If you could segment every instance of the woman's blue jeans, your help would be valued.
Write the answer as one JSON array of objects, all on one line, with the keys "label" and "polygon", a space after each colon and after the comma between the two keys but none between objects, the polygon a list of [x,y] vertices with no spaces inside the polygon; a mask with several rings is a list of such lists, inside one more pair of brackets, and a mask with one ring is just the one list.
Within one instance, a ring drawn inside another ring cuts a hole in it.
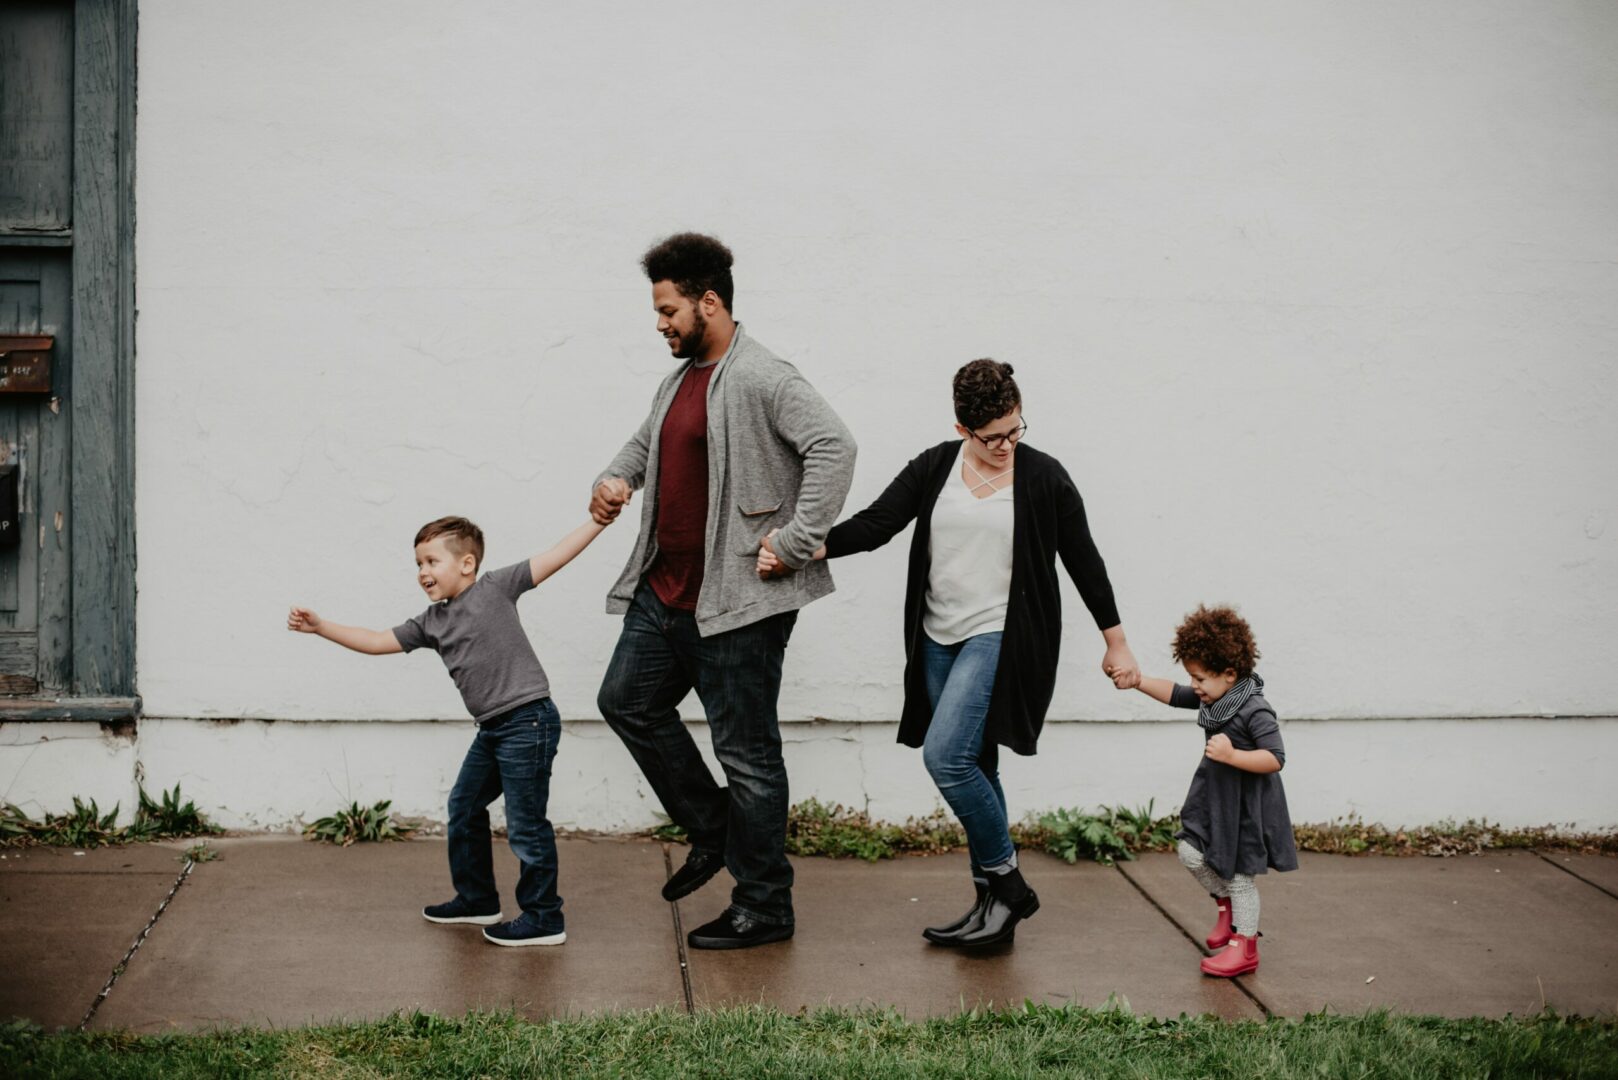
[{"label": "woman's blue jeans", "polygon": [[998,747],[985,739],[985,723],[998,665],[1002,633],[979,634],[954,645],[941,645],[922,633],[923,663],[932,716],[923,747],[924,763],[937,787],[966,833],[975,878],[1013,862],[1014,846],[1010,836],[1005,797],[998,776]]}]

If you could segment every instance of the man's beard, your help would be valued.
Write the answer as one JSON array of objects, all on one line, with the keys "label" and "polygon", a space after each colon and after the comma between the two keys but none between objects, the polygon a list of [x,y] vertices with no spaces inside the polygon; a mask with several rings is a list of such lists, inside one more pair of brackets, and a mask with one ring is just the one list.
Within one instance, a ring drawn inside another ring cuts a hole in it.
[{"label": "man's beard", "polygon": [[693,328],[690,334],[681,336],[678,347],[674,353],[675,358],[688,359],[699,356],[706,342],[706,319],[698,312],[693,312]]}]

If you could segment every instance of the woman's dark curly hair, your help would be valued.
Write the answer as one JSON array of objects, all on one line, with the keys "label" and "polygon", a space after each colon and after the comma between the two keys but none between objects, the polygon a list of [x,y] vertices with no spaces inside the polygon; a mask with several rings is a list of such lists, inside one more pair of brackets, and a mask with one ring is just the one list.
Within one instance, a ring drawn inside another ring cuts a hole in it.
[{"label": "woman's dark curly hair", "polygon": [[715,292],[727,311],[733,312],[732,252],[715,237],[693,232],[674,234],[661,240],[646,252],[642,260],[643,269],[652,284],[665,280],[672,282],[681,295],[695,302],[710,290]]},{"label": "woman's dark curly hair", "polygon": [[972,432],[1008,414],[1021,404],[1020,391],[1014,379],[1012,365],[985,358],[968,362],[955,374],[953,382],[954,409],[958,422]]},{"label": "woman's dark curly hair", "polygon": [[1177,627],[1173,645],[1173,659],[1177,662],[1193,662],[1213,673],[1234,670],[1239,678],[1245,678],[1253,673],[1260,655],[1249,624],[1230,606],[1207,607],[1201,605]]}]

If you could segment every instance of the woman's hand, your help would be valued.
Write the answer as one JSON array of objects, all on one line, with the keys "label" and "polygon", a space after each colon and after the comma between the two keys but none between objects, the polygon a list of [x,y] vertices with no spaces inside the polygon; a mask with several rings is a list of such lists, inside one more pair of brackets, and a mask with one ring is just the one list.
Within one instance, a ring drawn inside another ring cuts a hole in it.
[{"label": "woman's hand", "polygon": [[1205,748],[1205,756],[1216,762],[1228,764],[1232,763],[1235,752],[1232,742],[1227,735],[1220,733],[1214,735],[1208,739]]},{"label": "woman's hand", "polygon": [[1124,690],[1138,687],[1142,676],[1139,666],[1122,634],[1120,626],[1104,631],[1108,646],[1103,658],[1101,666],[1105,675],[1112,680],[1116,689]]},{"label": "woman's hand", "polygon": [[[772,538],[778,533],[780,529],[773,529],[761,540],[756,567],[759,576],[766,580],[777,577],[782,577],[795,572],[794,568],[787,566],[773,550]],[[812,553],[811,561],[825,560],[827,553],[827,546],[823,544]]]}]

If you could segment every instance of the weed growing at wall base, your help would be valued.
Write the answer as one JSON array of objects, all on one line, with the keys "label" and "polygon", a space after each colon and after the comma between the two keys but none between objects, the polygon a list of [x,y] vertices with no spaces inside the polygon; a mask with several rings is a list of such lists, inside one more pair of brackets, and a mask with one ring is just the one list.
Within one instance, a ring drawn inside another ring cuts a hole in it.
[{"label": "weed growing at wall base", "polygon": [[1174,834],[1179,826],[1178,816],[1153,817],[1153,802],[1145,807],[1131,811],[1121,807],[1102,807],[1094,814],[1064,808],[1041,816],[1034,822],[1013,830],[1014,837],[1021,846],[1045,851],[1073,863],[1083,860],[1111,865],[1117,860],[1133,860],[1137,853],[1148,851],[1172,851],[1175,845]]},{"label": "weed growing at wall base", "polygon": [[[1324,824],[1297,824],[1294,829],[1298,850],[1343,855],[1450,856],[1505,849],[1535,849],[1618,855],[1618,831],[1582,832],[1550,826],[1511,829],[1476,820],[1403,828],[1369,824],[1352,815]],[[873,861],[909,854],[930,855],[966,849],[966,839],[957,821],[942,809],[899,825],[873,820],[867,812],[810,799],[790,807],[786,851],[797,856],[852,857]],[[1154,816],[1151,802],[1142,808],[1101,807],[1093,812],[1062,808],[1011,825],[1011,835],[1019,847],[1049,853],[1072,863],[1084,860],[1110,865],[1146,852],[1171,852],[1180,823],[1177,815]],[[686,833],[670,822],[651,831],[652,839],[685,843]]]},{"label": "weed growing at wall base", "polygon": [[346,847],[358,842],[375,842],[406,839],[414,830],[415,826],[398,818],[390,812],[391,800],[382,800],[368,808],[363,808],[356,802],[332,815],[324,817],[305,827],[304,834],[309,838]]},{"label": "weed growing at wall base", "polygon": [[75,795],[71,812],[35,820],[13,804],[0,805],[0,846],[29,846],[36,845],[92,848],[135,842],[212,835],[223,831],[209,822],[190,800],[181,803],[180,787],[177,783],[171,792],[161,792],[161,800],[152,800],[142,787],[138,789],[139,805],[134,821],[128,826],[116,826],[119,805],[103,814],[94,799],[86,802]]}]

